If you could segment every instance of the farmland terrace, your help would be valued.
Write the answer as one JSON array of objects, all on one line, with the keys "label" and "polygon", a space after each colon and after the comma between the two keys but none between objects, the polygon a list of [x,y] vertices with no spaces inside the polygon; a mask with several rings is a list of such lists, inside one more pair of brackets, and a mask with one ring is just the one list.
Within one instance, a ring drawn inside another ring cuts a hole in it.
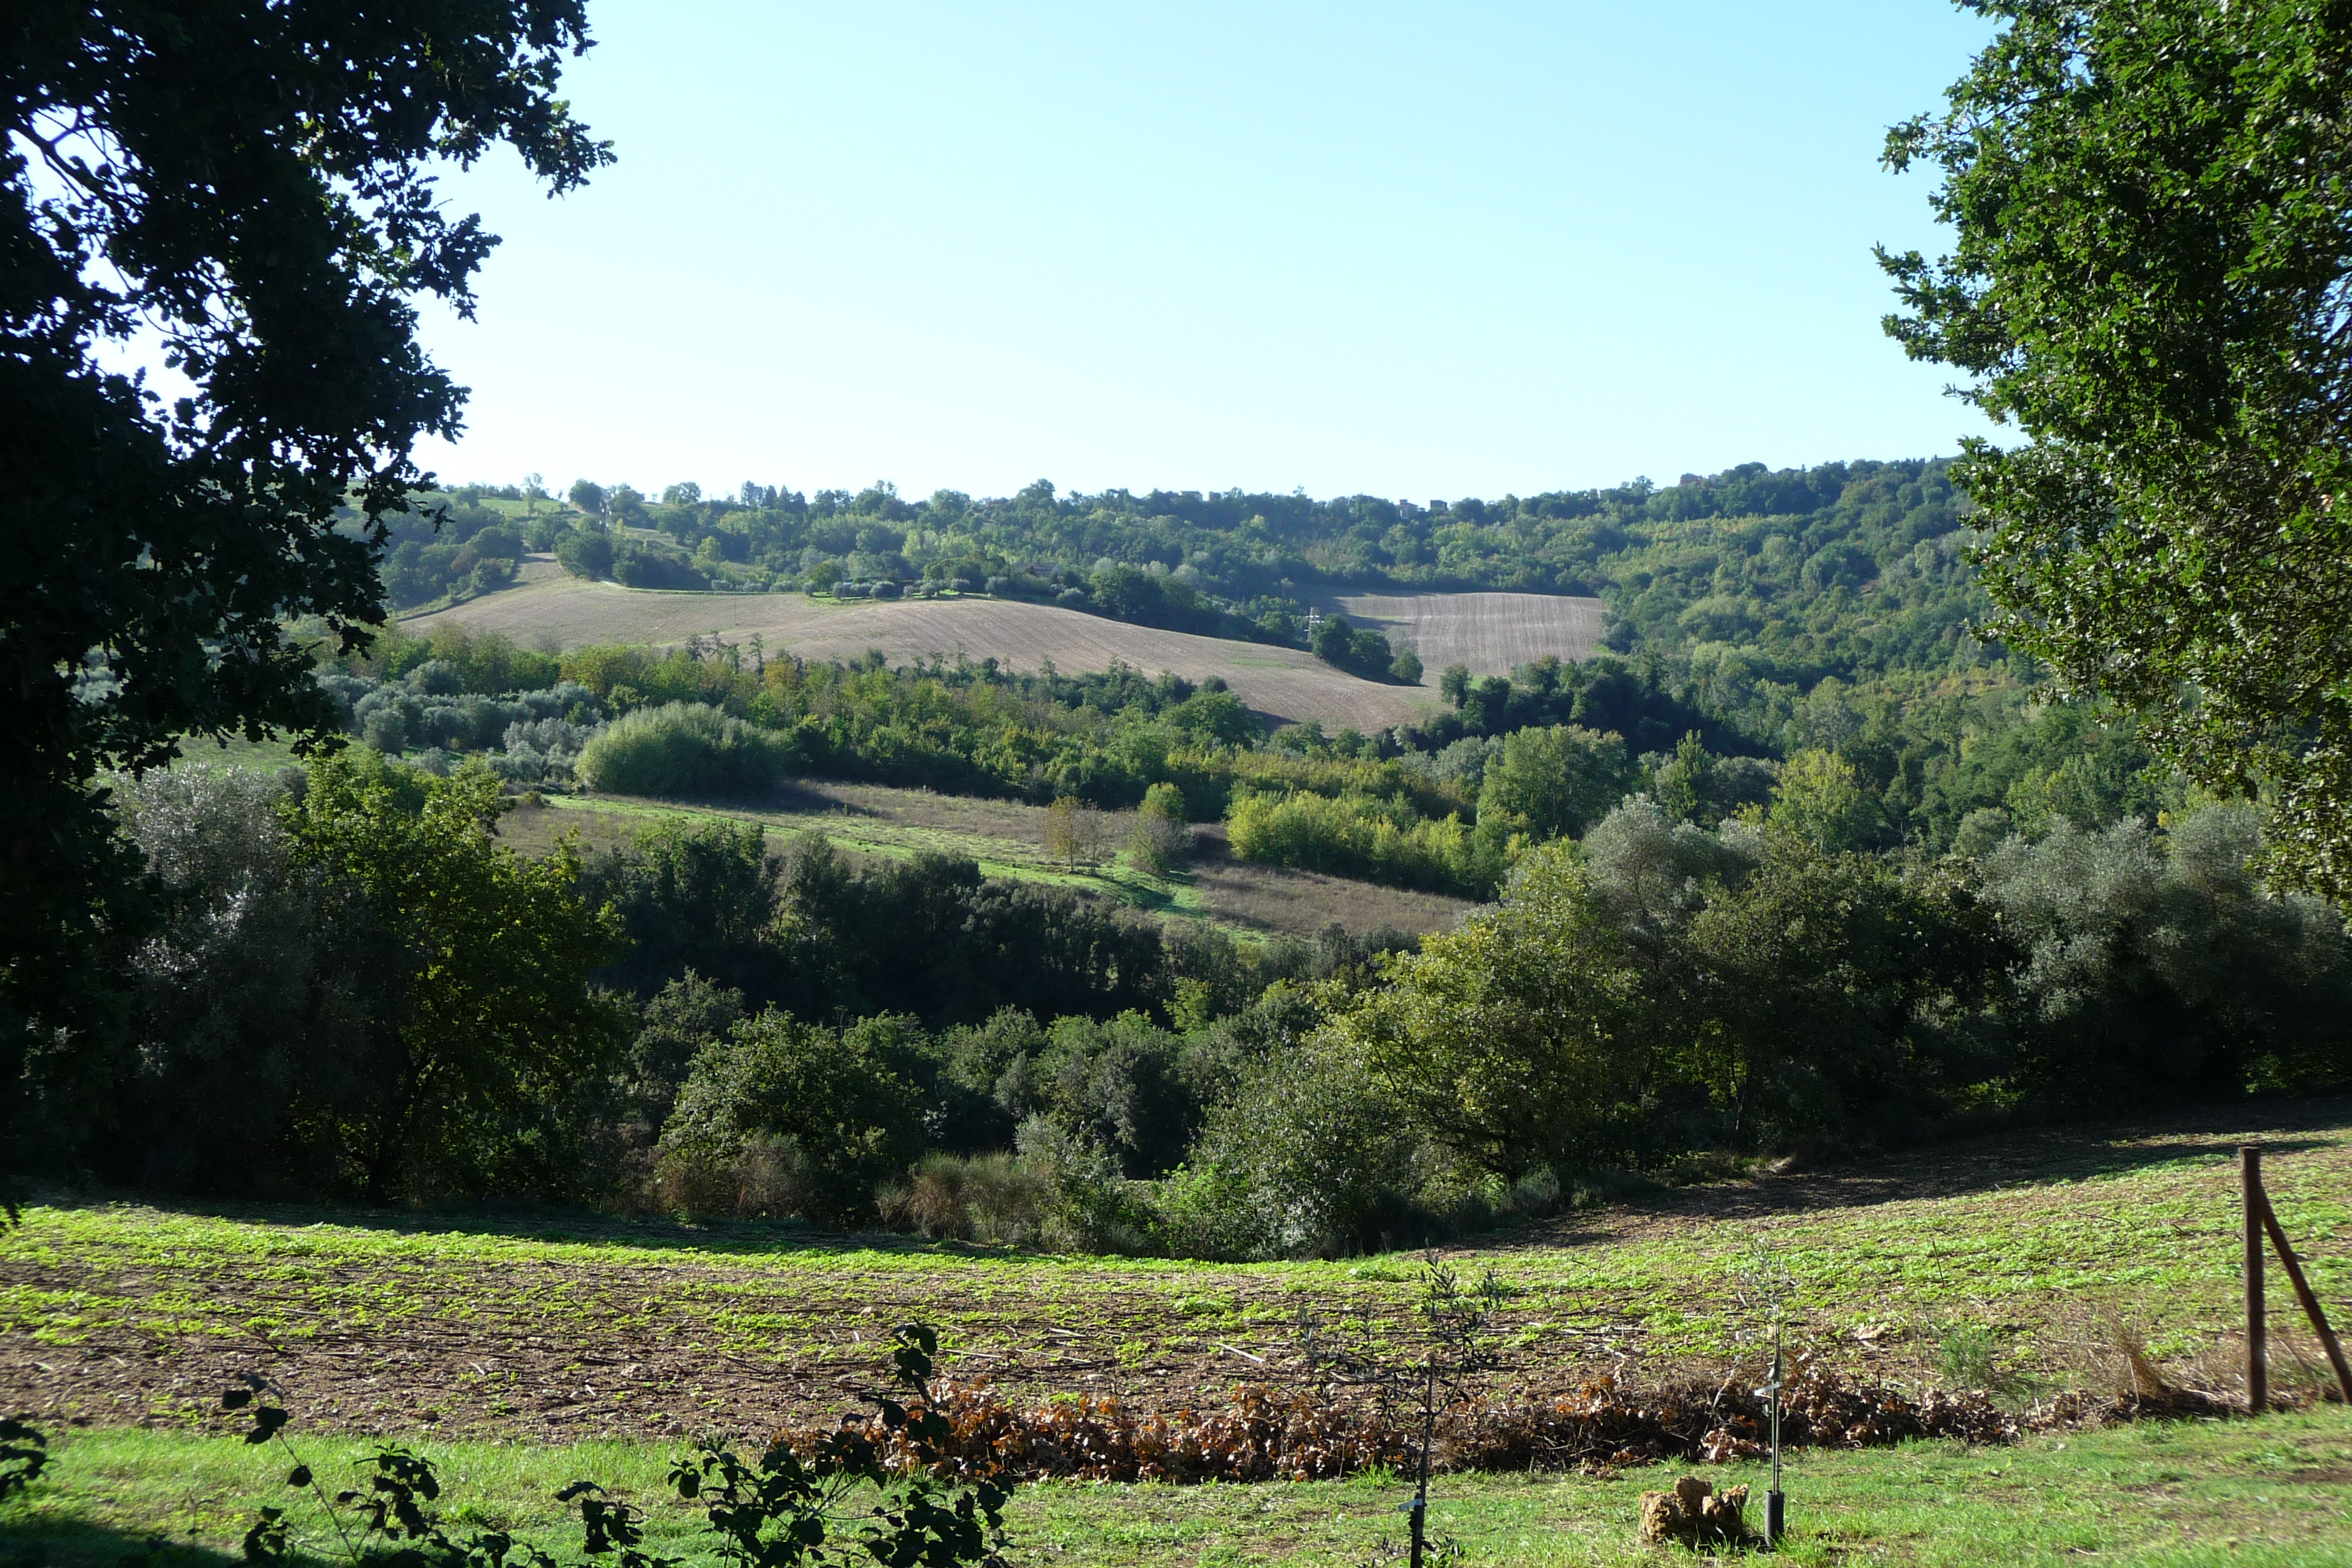
[{"label": "farmland terrace", "polygon": [[[1143,1410],[1183,1409],[1294,1372],[1298,1309],[1395,1324],[1412,1308],[1415,1256],[1236,1266],[1034,1253],[762,1226],[52,1199],[0,1237],[0,1394],[9,1409],[102,1426],[196,1420],[228,1377],[259,1372],[285,1389],[306,1426],[562,1439],[766,1429],[839,1409],[843,1382],[868,1376],[891,1324],[919,1318],[940,1326],[951,1376],[986,1380],[1022,1402],[1074,1393],[1117,1394]],[[2260,1106],[2125,1128],[2043,1131],[1944,1146],[1910,1158],[1710,1183],[1583,1211],[1451,1254],[1471,1271],[1492,1267],[1507,1294],[1499,1392],[1562,1393],[1603,1370],[1639,1384],[1752,1361],[1754,1327],[1738,1306],[1738,1271],[1757,1235],[1779,1247],[1800,1281],[1804,1342],[1824,1356],[1875,1377],[1919,1374],[1951,1321],[1982,1324],[2022,1376],[2080,1381],[2111,1339],[2099,1322],[2126,1320],[2181,1384],[2217,1387],[2227,1372],[2240,1235],[2231,1151],[2249,1136],[2272,1143],[2272,1194],[2325,1299],[2352,1291],[2352,1103]],[[2285,1378],[2318,1357],[2282,1312],[2272,1329]]]}]

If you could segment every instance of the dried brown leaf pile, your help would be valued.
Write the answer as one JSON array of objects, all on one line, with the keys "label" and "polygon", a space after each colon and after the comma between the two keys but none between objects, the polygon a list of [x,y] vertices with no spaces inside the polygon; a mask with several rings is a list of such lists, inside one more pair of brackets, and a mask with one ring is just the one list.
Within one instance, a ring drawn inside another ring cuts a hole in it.
[{"label": "dried brown leaf pile", "polygon": [[[1323,1392],[1244,1385],[1224,1409],[1142,1415],[1112,1396],[1085,1396],[1024,1410],[1013,1405],[985,1383],[942,1383],[935,1385],[933,1408],[949,1419],[950,1435],[938,1449],[950,1474],[1011,1482],[1050,1478],[1187,1483],[1320,1479],[1411,1462],[1415,1423],[1373,1404],[1339,1402]],[[1558,1398],[1485,1396],[1443,1413],[1433,1454],[1435,1468],[1454,1471],[1622,1467],[1672,1458],[1715,1463],[1761,1455],[1769,1420],[1764,1402],[1745,1386],[1689,1382],[1636,1392],[1603,1376]],[[1909,1394],[1885,1385],[1864,1385],[1807,1359],[1793,1371],[1782,1413],[1783,1447],[1865,1447],[1916,1437],[1944,1437],[1987,1445],[2014,1442],[2024,1433],[2134,1416],[2220,1414],[2223,1407],[2201,1395],[2169,1394],[2159,1404],[2069,1394],[2022,1415],[2003,1412],[1982,1394]],[[781,1431],[779,1438],[806,1452],[822,1435],[816,1428]],[[894,1435],[875,1425],[868,1435],[887,1446]]]}]

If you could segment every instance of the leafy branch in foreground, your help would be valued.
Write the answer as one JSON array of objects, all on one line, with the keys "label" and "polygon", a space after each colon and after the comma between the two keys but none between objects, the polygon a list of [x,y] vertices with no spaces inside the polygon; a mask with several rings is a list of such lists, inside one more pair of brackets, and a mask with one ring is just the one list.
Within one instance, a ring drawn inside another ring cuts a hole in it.
[{"label": "leafy branch in foreground", "polygon": [[[909,1324],[897,1330],[891,1389],[867,1394],[887,1435],[887,1449],[861,1430],[866,1417],[851,1414],[804,1453],[780,1439],[751,1463],[716,1443],[676,1462],[668,1478],[681,1499],[701,1503],[720,1559],[747,1568],[833,1568],[870,1560],[891,1568],[1001,1568],[1005,1538],[1002,1517],[1006,1491],[991,1482],[947,1483],[936,1477],[951,1429],[929,1399],[937,1336],[928,1325]],[[289,1412],[261,1397],[278,1391],[251,1374],[221,1399],[224,1410],[248,1413],[247,1445],[278,1444],[291,1464],[285,1484],[313,1495],[354,1568],[558,1568],[559,1559],[501,1531],[449,1535],[431,1510],[442,1492],[433,1461],[399,1445],[385,1445],[360,1462],[365,1482],[329,1495],[313,1470],[284,1440]],[[610,1559],[616,1568],[678,1568],[682,1561],[645,1551],[643,1512],[584,1479],[560,1489],[555,1500],[578,1507],[583,1556]],[[242,1550],[248,1563],[280,1563],[290,1557],[289,1527],[285,1509],[265,1506],[245,1535]],[[0,1497],[5,1497],[13,1472],[0,1468]],[[35,1449],[27,1481],[46,1456]],[[15,1451],[0,1447],[1,1468]]]},{"label": "leafy branch in foreground", "polygon": [[[932,1406],[929,1393],[937,1336],[926,1324],[908,1324],[897,1329],[893,1382],[898,1394],[868,1393],[898,1452],[887,1454],[848,1416],[805,1456],[779,1440],[752,1466],[719,1445],[709,1444],[674,1467],[670,1477],[681,1498],[704,1500],[710,1530],[722,1538],[720,1556],[745,1568],[793,1568],[797,1565],[856,1563],[859,1551],[893,1568],[946,1568],[958,1563],[1002,1564],[1004,1536],[1001,1514],[1007,1493],[988,1480],[952,1485],[935,1479],[952,1434],[950,1420]],[[860,1489],[876,1487],[880,1498],[861,1513],[852,1506]]]}]

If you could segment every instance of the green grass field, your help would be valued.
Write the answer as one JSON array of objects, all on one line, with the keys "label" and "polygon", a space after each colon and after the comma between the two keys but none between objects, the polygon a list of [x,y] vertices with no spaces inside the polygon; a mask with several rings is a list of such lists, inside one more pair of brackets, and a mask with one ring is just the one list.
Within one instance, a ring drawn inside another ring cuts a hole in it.
[{"label": "green grass field", "polygon": [[[2352,1416],[2331,1408],[2245,1421],[2136,1425],[1990,1449],[1947,1443],[1794,1456],[1785,1473],[1791,1531],[1782,1560],[1803,1564],[1981,1564],[2302,1565],[2352,1563]],[[0,1512],[0,1559],[53,1568],[210,1568],[236,1559],[236,1543],[257,1505],[289,1504],[301,1556],[332,1563],[334,1540],[316,1509],[292,1500],[282,1484],[285,1459],[224,1436],[98,1429],[64,1434],[47,1479]],[[1399,1561],[1402,1484],[1379,1474],[1341,1482],[1194,1487],[1047,1483],[1021,1488],[1007,1513],[1017,1563],[1074,1564],[1344,1564]],[[662,1477],[679,1445],[603,1441],[558,1446],[520,1443],[425,1443],[447,1486],[442,1513],[456,1529],[501,1529],[572,1559],[579,1539],[551,1493],[574,1479],[593,1479],[648,1513],[647,1547],[698,1564],[712,1561],[696,1513],[669,1495]],[[1696,1560],[1685,1551],[1638,1546],[1633,1531],[1639,1492],[1669,1485],[1681,1468],[1657,1466],[1601,1477],[1549,1474],[1442,1477],[1433,1489],[1430,1530],[1467,1564],[1614,1564]],[[307,1436],[296,1428],[292,1445],[331,1488],[366,1450],[350,1440]],[[1761,1467],[1732,1464],[1706,1471],[1717,1485],[1764,1485]]]}]

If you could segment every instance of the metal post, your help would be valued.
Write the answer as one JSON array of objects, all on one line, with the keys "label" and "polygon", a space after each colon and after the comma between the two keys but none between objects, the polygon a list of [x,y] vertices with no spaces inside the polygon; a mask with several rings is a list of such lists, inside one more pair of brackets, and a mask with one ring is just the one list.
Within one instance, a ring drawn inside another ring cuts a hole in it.
[{"label": "metal post", "polygon": [[2244,1216],[2244,1278],[2247,1343],[2247,1406],[2249,1415],[2263,1414],[2267,1404],[2266,1322],[2264,1305],[2263,1196],[2261,1172],[2262,1145],[2245,1144],[2240,1149]]},{"label": "metal post", "polygon": [[1411,1504],[1410,1568],[1424,1568],[1426,1511],[1435,1409],[1436,1366],[1433,1351],[1428,1365],[1424,1401],[1424,1425],[1420,1449],[1416,1493]]},{"label": "metal post", "polygon": [[1776,1320],[1773,1365],[1769,1386],[1769,1438],[1771,1456],[1771,1482],[1766,1497],[1765,1541],[1768,1550],[1776,1548],[1784,1530],[1784,1497],[1781,1488],[1780,1415],[1784,1373],[1782,1325]]}]

